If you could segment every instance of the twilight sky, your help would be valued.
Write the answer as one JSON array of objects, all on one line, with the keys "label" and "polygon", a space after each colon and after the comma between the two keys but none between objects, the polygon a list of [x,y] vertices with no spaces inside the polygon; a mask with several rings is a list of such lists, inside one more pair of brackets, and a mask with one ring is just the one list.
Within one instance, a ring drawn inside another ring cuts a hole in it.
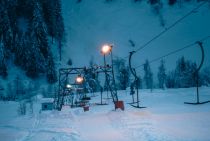
[{"label": "twilight sky", "polygon": [[[194,2],[186,4],[181,7],[177,5],[173,7],[169,7],[165,3],[161,12],[166,25],[165,27],[160,26],[160,16],[154,14],[153,10],[150,5],[145,2],[134,3],[130,1],[119,0],[108,3],[105,3],[104,0],[93,0],[83,1],[79,4],[72,0],[63,0],[63,11],[66,28],[67,40],[64,51],[64,56],[65,63],[70,57],[73,61],[73,65],[77,67],[87,65],[91,58],[93,58],[97,64],[102,64],[103,59],[100,53],[100,49],[103,44],[109,43],[114,45],[113,52],[114,56],[123,57],[127,56],[129,51],[135,50],[156,35],[172,24],[199,4]],[[210,10],[209,5],[206,4],[198,10],[178,24],[159,38],[150,44],[145,48],[134,55],[133,64],[135,66],[141,65],[147,59],[151,60],[192,43],[206,36],[210,35]],[[184,56],[188,59],[198,62],[200,62],[201,53],[198,47],[194,46],[181,52],[170,56],[165,59],[168,70],[174,68],[178,57]],[[210,39],[204,42],[205,52],[206,56],[204,66],[210,65],[209,61],[210,59]],[[156,72],[159,62],[152,64],[152,68]],[[132,47],[128,40],[132,40],[135,44],[135,47]]]}]

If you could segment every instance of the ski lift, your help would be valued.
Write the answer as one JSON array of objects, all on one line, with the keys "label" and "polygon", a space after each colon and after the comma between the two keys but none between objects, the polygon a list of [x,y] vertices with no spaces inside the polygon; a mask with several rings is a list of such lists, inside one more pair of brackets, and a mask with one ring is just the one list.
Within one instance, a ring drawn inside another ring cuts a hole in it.
[{"label": "ski lift", "polygon": [[196,98],[196,102],[183,102],[186,104],[191,104],[195,105],[204,104],[210,102],[210,100],[208,101],[206,101],[200,102],[199,89],[199,72],[202,66],[203,66],[204,58],[205,56],[202,42],[198,41],[197,44],[198,44],[200,48],[202,53],[202,57],[201,62],[199,66],[195,72],[194,72],[196,75],[196,95],[197,93]]}]

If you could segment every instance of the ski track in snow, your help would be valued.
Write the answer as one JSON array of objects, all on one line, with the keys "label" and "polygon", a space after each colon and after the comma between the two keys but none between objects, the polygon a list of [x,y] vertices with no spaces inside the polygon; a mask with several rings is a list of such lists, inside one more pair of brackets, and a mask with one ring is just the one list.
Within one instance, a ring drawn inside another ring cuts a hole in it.
[{"label": "ski track in snow", "polygon": [[[2,118],[0,122],[0,141],[76,141],[142,141],[209,141],[208,133],[210,128],[209,112],[210,103],[208,104],[198,106],[190,105],[184,105],[183,102],[193,97],[187,93],[193,93],[194,89],[180,89],[178,90],[165,90],[163,95],[158,92],[148,93],[144,92],[144,100],[146,101],[148,96],[150,97],[149,102],[141,104],[148,107],[144,109],[137,109],[127,104],[125,104],[125,111],[117,110],[113,110],[114,106],[111,102],[107,105],[102,106],[91,104],[89,111],[84,112],[82,108],[69,108],[68,106],[64,106],[61,111],[43,111],[40,113],[35,113],[32,115],[19,116],[7,119]],[[202,100],[209,100],[209,88],[202,88]],[[124,103],[127,103],[131,100],[129,95],[124,95],[124,91],[120,91],[118,95],[123,95]],[[91,99],[91,103],[99,102],[100,96]],[[7,107],[12,105],[0,103],[0,107]],[[171,99],[170,103],[167,99]]]},{"label": "ski track in snow", "polygon": [[75,122],[76,127],[77,125],[77,130],[78,130],[81,136],[81,140],[84,141],[99,141],[97,140],[104,141],[119,141],[117,140],[124,141],[128,141],[127,138],[124,138],[121,132],[118,131],[118,129],[112,127],[112,124],[109,118],[106,114],[107,113],[91,113],[93,112],[87,113],[79,113],[79,111],[77,109],[75,112],[75,115],[77,119]]},{"label": "ski track in snow", "polygon": [[[24,120],[29,119],[27,120],[31,120],[31,127],[26,127],[28,128],[23,127],[19,127],[14,125],[2,125],[1,124],[0,129],[8,129],[15,130],[15,132],[26,132],[26,134],[20,138],[15,140],[18,141],[37,141],[37,139],[43,141],[77,141],[79,140],[79,136],[77,132],[74,131],[72,126],[70,126],[72,121],[74,120],[71,114],[69,113],[63,113],[55,112],[57,113],[39,114],[35,115],[34,117],[28,118],[23,118],[22,121],[24,124]],[[43,135],[48,137],[45,139],[46,138],[41,138],[44,136]],[[69,123],[67,124],[64,123]]]},{"label": "ski track in snow", "polygon": [[112,112],[108,114],[109,118],[112,122],[113,127],[120,129],[124,136],[130,139],[130,140],[134,140],[138,139],[141,141],[153,140],[152,139],[153,137],[153,139],[158,141],[159,139],[158,137],[152,136],[152,130],[153,130],[151,121],[149,121],[150,119],[143,118],[139,117],[139,119],[132,117],[132,118],[127,115],[127,113],[123,112],[117,112],[117,114]]},{"label": "ski track in snow", "polygon": [[187,139],[184,140],[176,139],[173,138],[160,132],[154,125],[154,119],[152,119],[152,117],[151,113],[143,111],[134,112],[130,113],[125,111],[126,112],[112,112],[108,113],[108,116],[111,122],[112,122],[112,126],[117,129],[121,130],[121,131],[124,136],[125,137],[130,139],[130,140],[149,141],[186,141]]},{"label": "ski track in snow", "polygon": [[31,139],[36,133],[35,134],[34,130],[39,127],[40,122],[39,115],[36,115],[35,117],[35,121],[33,123],[32,127],[29,131],[28,135],[26,136],[22,139],[20,140],[23,141],[30,141],[30,137]]}]

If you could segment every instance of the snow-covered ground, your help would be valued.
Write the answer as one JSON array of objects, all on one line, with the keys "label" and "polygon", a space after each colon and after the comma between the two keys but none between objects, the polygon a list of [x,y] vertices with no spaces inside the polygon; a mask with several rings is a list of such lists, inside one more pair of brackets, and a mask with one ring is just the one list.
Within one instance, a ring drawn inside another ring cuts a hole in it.
[{"label": "snow-covered ground", "polygon": [[[209,141],[210,139],[209,133],[210,129],[210,103],[199,105],[187,105],[183,102],[191,102],[195,101],[195,88],[190,88],[188,89],[182,89],[154,90],[151,94],[150,90],[140,90],[141,106],[145,106],[148,108],[141,109],[137,109],[126,103],[131,102],[131,96],[129,95],[129,91],[120,91],[118,92],[120,99],[124,101],[125,105],[125,111],[118,110],[114,111],[114,107],[111,101],[112,100],[102,99],[109,104],[103,106],[97,105],[92,104],[100,101],[100,95],[92,98],[91,101],[90,111],[84,112],[82,108],[70,108],[67,106],[63,107],[62,111],[44,111],[40,112],[40,104],[39,100],[34,103],[34,114],[27,113],[25,116],[18,116],[17,111],[18,103],[14,102],[0,102],[0,141],[78,141],[119,141],[117,140],[126,141]],[[206,87],[202,87],[200,90],[200,95],[201,101],[210,100],[210,88]],[[103,95],[106,99],[106,94]]]}]

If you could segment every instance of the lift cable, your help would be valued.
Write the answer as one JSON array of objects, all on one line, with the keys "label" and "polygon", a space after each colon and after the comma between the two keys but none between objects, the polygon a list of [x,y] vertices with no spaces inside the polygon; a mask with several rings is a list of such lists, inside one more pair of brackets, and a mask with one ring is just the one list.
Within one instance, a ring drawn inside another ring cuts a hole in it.
[{"label": "lift cable", "polygon": [[[162,56],[156,58],[150,61],[149,62],[149,63],[153,63],[162,59],[169,56],[181,51],[191,47],[197,44],[197,42],[194,42],[190,44],[181,48],[168,53]],[[209,36],[207,36],[203,38],[200,40],[198,41],[202,42],[210,38],[210,34]],[[144,66],[144,64],[142,64],[136,67],[134,68],[137,69]]]},{"label": "lift cable", "polygon": [[[158,34],[144,44],[137,49],[135,50],[135,54],[136,53],[141,50],[145,48],[151,43],[155,40],[157,39],[168,31],[174,27],[179,23],[181,22],[186,18],[202,7],[203,5],[207,3],[207,1],[205,1],[203,2],[194,8],[189,12],[185,15],[174,22],[173,24],[166,28]],[[128,58],[129,56],[129,55],[125,57],[123,58]]]}]

